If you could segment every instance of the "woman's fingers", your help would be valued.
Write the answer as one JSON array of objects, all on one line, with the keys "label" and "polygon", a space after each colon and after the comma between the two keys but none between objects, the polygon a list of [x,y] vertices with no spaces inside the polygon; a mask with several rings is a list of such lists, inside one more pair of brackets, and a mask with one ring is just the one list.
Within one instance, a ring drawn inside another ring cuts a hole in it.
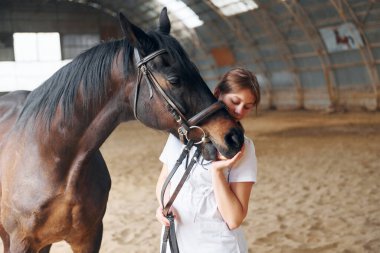
[{"label": "woman's fingers", "polygon": [[215,161],[213,163],[214,168],[217,169],[232,168],[235,163],[241,158],[244,152],[245,148],[245,146],[242,147],[242,148],[234,157],[230,159],[226,159]]},{"label": "woman's fingers", "polygon": [[237,161],[241,158],[244,153],[245,149],[245,146],[243,146],[241,150],[232,158],[230,160],[231,163],[230,164],[231,166]]},{"label": "woman's fingers", "polygon": [[[166,226],[170,226],[170,222],[169,221],[163,214],[163,209],[160,205],[156,210],[156,218],[162,225]],[[171,207],[169,211],[169,212],[173,214],[175,220],[177,217],[177,215],[174,209],[174,208]]]},{"label": "woman's fingers", "polygon": [[232,168],[237,161],[243,156],[245,148],[245,146],[243,146],[241,150],[232,158],[228,160],[226,160],[227,164],[228,169],[229,168]]},{"label": "woman's fingers", "polygon": [[168,219],[163,215],[162,211],[162,207],[158,207],[156,210],[156,218],[161,224],[165,226],[169,226],[170,224]]}]

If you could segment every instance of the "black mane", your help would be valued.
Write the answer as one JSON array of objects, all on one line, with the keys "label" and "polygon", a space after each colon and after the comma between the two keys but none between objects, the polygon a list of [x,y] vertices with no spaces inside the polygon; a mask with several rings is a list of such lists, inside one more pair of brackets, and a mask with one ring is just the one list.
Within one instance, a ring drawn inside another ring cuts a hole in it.
[{"label": "black mane", "polygon": [[[124,75],[126,76],[130,70],[129,65],[130,59],[133,53],[132,46],[125,40],[117,40],[100,44],[80,54],[69,63],[56,72],[40,86],[31,92],[26,100],[25,105],[19,117],[18,122],[26,123],[29,119],[39,117],[45,122],[47,128],[49,127],[59,104],[61,104],[61,108],[65,122],[70,122],[75,109],[75,104],[79,89],[83,95],[82,100],[83,109],[93,109],[104,100],[107,90],[106,86],[109,79],[113,60],[121,50],[124,50]],[[93,104],[96,100],[99,104]]]}]

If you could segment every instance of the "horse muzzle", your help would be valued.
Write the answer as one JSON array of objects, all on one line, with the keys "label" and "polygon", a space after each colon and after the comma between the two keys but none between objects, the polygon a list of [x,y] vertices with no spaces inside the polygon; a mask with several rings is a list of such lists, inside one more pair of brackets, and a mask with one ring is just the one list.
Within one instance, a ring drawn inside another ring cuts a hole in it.
[{"label": "horse muzzle", "polygon": [[202,156],[207,160],[211,161],[217,160],[218,152],[225,157],[229,159],[233,157],[240,151],[244,144],[244,129],[240,126],[231,129],[224,137],[224,143],[220,144],[215,141],[210,137],[210,141],[203,143],[202,150]]}]

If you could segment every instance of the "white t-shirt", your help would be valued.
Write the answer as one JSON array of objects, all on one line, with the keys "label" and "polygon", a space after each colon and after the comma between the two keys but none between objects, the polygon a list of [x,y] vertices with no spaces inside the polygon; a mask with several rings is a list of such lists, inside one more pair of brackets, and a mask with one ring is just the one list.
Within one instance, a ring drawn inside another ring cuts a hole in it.
[{"label": "white t-shirt", "polygon": [[[230,231],[218,210],[212,186],[211,167],[211,162],[205,161],[201,166],[202,156],[199,163],[195,165],[187,180],[182,187],[173,204],[177,216],[175,221],[176,227],[176,233],[179,249],[181,253],[246,253],[248,250],[241,227]],[[256,182],[257,168],[257,162],[253,142],[249,138],[245,137],[245,152],[236,165],[230,170],[225,171],[225,175],[228,182]],[[173,168],[184,146],[175,136],[170,135],[160,157],[161,161],[166,164],[169,171]],[[185,160],[172,178],[170,185],[170,194],[172,194],[183,174],[185,169]],[[190,158],[195,153],[195,147],[190,152]],[[166,252],[170,252],[169,245]]]}]

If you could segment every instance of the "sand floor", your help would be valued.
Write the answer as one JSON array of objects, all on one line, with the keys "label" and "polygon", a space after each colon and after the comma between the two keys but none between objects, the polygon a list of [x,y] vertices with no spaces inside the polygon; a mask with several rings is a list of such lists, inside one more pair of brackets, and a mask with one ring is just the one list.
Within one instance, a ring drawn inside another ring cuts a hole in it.
[{"label": "sand floor", "polygon": [[[243,225],[249,244],[249,252],[260,253],[343,253],[380,252],[380,113],[371,113],[357,112],[333,114],[302,112],[260,112],[244,121],[247,136],[253,139],[256,147],[259,168],[258,182],[254,187],[251,197],[249,213]],[[107,140],[101,149],[109,168],[113,182],[104,223],[104,233],[101,253],[110,253],[159,252],[160,225],[155,219],[155,212],[157,204],[155,197],[155,183],[161,167],[158,157],[168,134],[147,128],[136,122],[129,122],[119,126]],[[71,251],[68,245],[62,242],[54,245],[51,252],[64,253]]]}]

